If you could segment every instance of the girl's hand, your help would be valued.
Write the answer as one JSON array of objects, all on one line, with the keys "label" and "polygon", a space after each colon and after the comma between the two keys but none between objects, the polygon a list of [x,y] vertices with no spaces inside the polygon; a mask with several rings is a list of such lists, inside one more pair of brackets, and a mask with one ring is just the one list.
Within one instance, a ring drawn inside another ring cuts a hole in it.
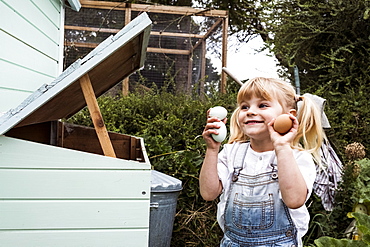
[{"label": "girl's hand", "polygon": [[290,146],[297,134],[298,129],[299,125],[297,118],[293,115],[289,114],[290,119],[294,122],[293,123],[292,127],[287,133],[283,134],[278,133],[273,127],[273,125],[275,121],[275,119],[273,119],[269,124],[268,122],[268,127],[270,135],[271,140],[275,149],[279,147],[280,146],[286,146],[286,145]]},{"label": "girl's hand", "polygon": [[[215,149],[219,150],[221,143],[217,142],[212,138],[212,134],[218,134],[217,129],[221,127],[220,126],[214,123],[217,122],[221,122],[222,121],[217,118],[215,117],[209,117],[209,111],[211,110],[208,110],[207,113],[207,120],[206,125],[203,131],[202,135],[204,140],[205,140],[207,148],[210,149]],[[223,121],[225,125],[227,120],[226,118],[222,120]]]},{"label": "girl's hand", "polygon": [[293,115],[289,114],[290,119],[293,121],[293,125],[291,129],[285,134],[280,134],[273,129],[274,118],[268,125],[271,140],[275,150],[278,168],[279,186],[281,193],[282,198],[284,202],[288,207],[292,209],[296,209],[302,206],[305,202],[308,192],[306,183],[304,178],[297,164],[297,162],[294,156],[294,152],[290,146],[296,136],[299,125],[297,118]]}]

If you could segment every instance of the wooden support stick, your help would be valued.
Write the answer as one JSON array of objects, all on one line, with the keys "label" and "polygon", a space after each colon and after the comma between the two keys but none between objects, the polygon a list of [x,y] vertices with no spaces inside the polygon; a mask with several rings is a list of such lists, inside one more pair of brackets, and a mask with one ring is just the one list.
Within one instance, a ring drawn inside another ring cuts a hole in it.
[{"label": "wooden support stick", "polygon": [[[122,80],[122,94],[123,96],[127,96],[129,92],[129,77],[127,77]],[[131,19],[131,3],[127,3],[126,5],[127,7],[125,11],[125,26],[130,23]]]},{"label": "wooden support stick", "polygon": [[128,96],[129,90],[129,77],[127,77],[123,79],[122,82],[122,95],[124,96]]},{"label": "wooden support stick", "polygon": [[[223,18],[223,26],[222,30],[223,34],[222,35],[222,67],[227,67],[227,48],[228,30],[228,18]],[[222,71],[221,74],[221,83],[220,90],[221,88],[221,93],[225,94],[226,92],[227,81],[227,77],[226,72]]]},{"label": "wooden support stick", "polygon": [[100,143],[105,156],[116,157],[112,144],[102,117],[92,85],[88,74],[86,74],[79,79],[81,88],[89,110],[95,129]]}]

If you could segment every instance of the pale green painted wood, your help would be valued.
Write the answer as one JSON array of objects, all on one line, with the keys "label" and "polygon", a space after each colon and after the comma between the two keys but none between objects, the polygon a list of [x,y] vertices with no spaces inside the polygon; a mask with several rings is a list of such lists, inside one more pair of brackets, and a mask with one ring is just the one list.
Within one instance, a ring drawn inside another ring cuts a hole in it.
[{"label": "pale green painted wood", "polygon": [[[7,88],[15,90],[26,91],[32,93],[40,87],[40,84],[48,84],[54,79],[52,75],[48,75],[32,70],[22,67],[18,64],[8,62],[0,59],[0,67],[2,71],[6,71],[6,73],[0,73],[0,77],[1,87],[5,89]],[[20,69],[22,69],[22,73],[18,73]]]},{"label": "pale green painted wood", "polygon": [[19,198],[24,199],[114,199],[127,199],[150,200],[150,187],[151,173],[147,170],[77,170],[19,169],[0,169],[0,199],[15,199]]},{"label": "pale green painted wood", "polygon": [[4,89],[0,87],[0,115],[3,113],[7,112],[9,109],[13,108],[22,103],[24,99],[28,97],[31,93],[26,92],[22,91],[18,91],[14,90]]},{"label": "pale green painted wood", "polygon": [[150,162],[140,162],[114,158],[68,149],[46,145],[8,137],[1,135],[0,138],[0,168],[35,168],[60,169],[120,169],[143,170],[151,170]]},{"label": "pale green painted wood", "polygon": [[0,246],[44,247],[55,246],[113,246],[148,246],[150,195],[150,164],[108,157],[11,138],[1,135],[0,140]]},{"label": "pale green painted wood", "polygon": [[[46,56],[42,55],[37,51],[33,49],[31,49],[26,45],[20,41],[12,37],[1,31],[0,32],[0,40],[1,44],[4,44],[4,47],[9,47],[9,49],[4,49],[0,47],[0,59],[5,62],[18,65],[18,73],[23,74],[25,70],[29,71],[50,76],[49,82],[53,81],[58,71],[57,62]],[[19,82],[21,84],[28,84],[28,81],[26,77],[24,77],[23,81]],[[5,71],[7,76],[11,77],[13,74],[8,73]],[[9,83],[0,82],[0,85],[7,84]],[[20,87],[18,85],[13,87]]]},{"label": "pale green painted wood", "polygon": [[149,229],[149,208],[150,204],[149,200],[0,200],[0,235],[2,230],[20,230],[25,229],[29,230],[34,229],[48,230],[59,229]]},{"label": "pale green painted wood", "polygon": [[[1,28],[15,37],[16,37],[35,49],[39,50],[39,51],[48,55],[57,61],[58,61],[59,56],[57,47],[59,46],[61,33],[60,30],[60,23],[57,23],[59,26],[57,26],[36,6],[30,1],[19,1],[1,0],[0,7],[2,13],[0,17]],[[60,19],[60,14],[54,10],[52,14],[58,16]]]},{"label": "pale green painted wood", "polygon": [[[113,158],[6,137],[0,135],[0,246],[46,246],[144,246],[148,246],[150,190],[150,164],[145,154],[146,163]],[[58,0],[30,0],[25,4],[21,1],[0,0],[0,44],[0,60],[8,65],[17,65],[19,69],[11,72],[7,70],[3,78],[8,78],[17,73],[24,76],[9,82],[0,80],[0,106],[4,105],[9,98],[21,93],[28,96],[26,88],[32,87],[28,80],[38,80],[37,76],[30,76],[29,71],[53,77],[58,66],[42,58],[53,60],[53,53],[48,50],[47,42],[39,38],[40,30],[29,28],[25,25],[12,26],[3,24],[16,19],[17,12],[4,11],[5,1],[11,6],[17,6],[19,14],[23,11],[30,12],[23,14],[31,21],[24,23],[31,25],[50,14],[49,23],[58,23],[61,11],[57,13],[56,20],[51,21],[53,8],[45,4],[52,3],[55,10],[62,9]],[[42,34],[50,33],[50,27],[43,29]],[[30,3],[38,7],[39,13],[30,7]],[[34,36],[38,42],[33,46]],[[19,88],[12,83],[22,84]],[[58,54],[54,62],[61,58]],[[11,89],[4,87],[6,83]],[[12,93],[4,96],[7,91]],[[58,43],[62,39],[57,37]],[[58,48],[57,54],[62,50]],[[20,113],[17,118],[22,118]],[[9,32],[5,28],[10,27]],[[40,85],[45,83],[40,81]]]},{"label": "pale green painted wood", "polygon": [[[4,5],[4,3],[0,2],[0,8],[2,12],[0,19],[2,34],[10,37],[4,40],[8,46],[8,49],[1,49],[4,54],[10,53],[16,56],[15,58],[19,59],[19,62],[23,61],[18,57],[22,54],[25,59],[25,56],[31,55],[35,56],[34,59],[43,59],[48,58],[48,60],[56,62],[59,60],[59,54],[60,30],[53,26],[54,34],[47,35],[27,21],[20,17],[19,15],[15,14],[13,10]],[[19,50],[16,48],[20,47],[20,43],[24,46],[23,50]],[[9,56],[2,56],[3,59],[9,60]],[[13,48],[13,42],[15,46]]]},{"label": "pale green painted wood", "polygon": [[0,241],[3,245],[1,246],[28,247],[143,247],[148,245],[148,231],[138,229],[132,230],[124,230],[80,230],[70,231],[66,230],[50,231],[37,230],[31,231],[4,231],[0,233]]},{"label": "pale green painted wood", "polygon": [[[61,27],[61,20],[60,16],[61,12],[60,0],[30,0],[39,10],[39,11],[43,13],[48,20],[55,26],[59,28]],[[5,0],[9,2],[11,0]]]},{"label": "pale green painted wood", "polygon": [[[60,74],[62,66],[63,40],[62,13],[64,13],[62,7],[62,2],[58,0],[30,0],[24,1],[4,0],[0,0],[0,62],[1,60],[0,69],[1,73],[0,84],[0,113],[16,107],[30,95],[26,91],[35,90],[42,85],[50,82]],[[19,93],[12,90],[19,90]]]},{"label": "pale green painted wood", "polygon": [[[54,6],[54,8],[58,10],[59,12],[60,8],[60,0],[49,0],[47,1],[51,3],[50,4]],[[33,0],[33,2],[36,2],[41,1],[43,0]]]}]

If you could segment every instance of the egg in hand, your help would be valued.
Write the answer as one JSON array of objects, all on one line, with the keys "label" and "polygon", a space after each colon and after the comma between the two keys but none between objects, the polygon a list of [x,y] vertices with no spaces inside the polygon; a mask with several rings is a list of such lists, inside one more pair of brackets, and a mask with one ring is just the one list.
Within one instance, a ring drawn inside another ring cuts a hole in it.
[{"label": "egg in hand", "polygon": [[[218,134],[212,134],[213,139],[217,142],[221,142],[224,141],[227,135],[227,129],[224,123],[222,122],[216,122],[214,123],[220,127],[221,128],[217,128],[217,130]],[[212,117],[216,117],[220,120],[221,120],[225,119],[227,115],[227,111],[224,107],[220,106],[216,106],[212,108],[211,108],[209,112],[209,116]]]},{"label": "egg in hand", "polygon": [[209,112],[209,116],[212,117],[216,117],[221,120],[223,120],[227,115],[227,111],[224,107],[220,106],[214,106],[216,107],[212,107]]},{"label": "egg in hand", "polygon": [[273,127],[278,133],[283,134],[287,133],[292,127],[293,126],[293,122],[288,114],[283,114],[279,116],[275,119],[275,120]]}]

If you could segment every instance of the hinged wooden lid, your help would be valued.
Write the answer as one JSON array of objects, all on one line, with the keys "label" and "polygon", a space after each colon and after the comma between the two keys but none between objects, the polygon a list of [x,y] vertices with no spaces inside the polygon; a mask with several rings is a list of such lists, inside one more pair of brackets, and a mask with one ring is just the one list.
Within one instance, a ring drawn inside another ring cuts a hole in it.
[{"label": "hinged wooden lid", "polygon": [[16,108],[10,110],[0,117],[0,134],[6,133],[9,129],[26,125],[67,118],[71,116],[87,105],[79,83],[79,78],[88,73],[96,96],[98,97],[135,71],[143,67],[151,28],[151,21],[146,13],[143,13],[128,24],[117,34],[108,38],[86,56],[82,59],[78,60],[70,66],[57,78],[49,84],[42,86],[31,95]]}]

